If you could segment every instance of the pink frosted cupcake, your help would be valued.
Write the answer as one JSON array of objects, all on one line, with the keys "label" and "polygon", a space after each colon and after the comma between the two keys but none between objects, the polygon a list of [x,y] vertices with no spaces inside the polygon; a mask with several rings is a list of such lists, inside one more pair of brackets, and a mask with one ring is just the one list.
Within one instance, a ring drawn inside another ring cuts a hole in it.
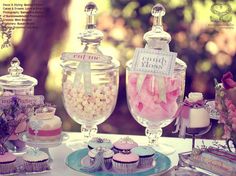
[{"label": "pink frosted cupcake", "polygon": [[137,169],[138,164],[139,160],[139,156],[133,153],[118,153],[113,156],[112,165],[115,172],[120,173],[125,173],[123,174],[131,173],[135,172]]},{"label": "pink frosted cupcake", "polygon": [[45,152],[40,151],[34,152],[35,151],[30,151],[23,155],[24,165],[24,167],[26,172],[40,172],[51,169],[50,168],[48,162],[49,157],[48,156]]},{"label": "pink frosted cupcake", "polygon": [[135,141],[128,137],[124,137],[126,138],[122,138],[113,144],[113,149],[115,153],[117,153],[125,151],[129,151],[133,148],[138,146],[138,145]]},{"label": "pink frosted cupcake", "polygon": [[4,153],[6,154],[0,155],[0,174],[7,174],[16,173],[15,160],[16,162],[16,156],[15,156],[12,154],[8,152]]}]

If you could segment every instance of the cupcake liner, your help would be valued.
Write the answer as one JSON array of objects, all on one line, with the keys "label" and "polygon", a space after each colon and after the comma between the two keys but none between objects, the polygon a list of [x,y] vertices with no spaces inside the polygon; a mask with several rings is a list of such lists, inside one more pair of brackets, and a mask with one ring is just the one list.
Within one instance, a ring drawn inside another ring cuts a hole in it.
[{"label": "cupcake liner", "polygon": [[115,172],[119,173],[123,173],[125,174],[135,172],[137,170],[138,162],[139,161],[132,163],[120,163],[113,160],[112,161],[112,165]]},{"label": "cupcake liner", "polygon": [[111,169],[112,165],[112,158],[106,158],[108,159],[104,159],[104,162],[106,169],[109,169],[107,170]]},{"label": "cupcake liner", "polygon": [[144,158],[140,157],[139,160],[138,167],[141,168],[151,167],[153,163],[154,157],[152,156],[150,157],[142,157]]},{"label": "cupcake liner", "polygon": [[0,174],[5,174],[16,173],[17,170],[14,164],[16,163],[14,162],[10,162],[12,163],[0,163]]},{"label": "cupcake liner", "polygon": [[39,172],[47,170],[51,170],[50,169],[48,162],[48,159],[47,161],[43,161],[35,162],[24,161],[24,168],[26,172]]}]

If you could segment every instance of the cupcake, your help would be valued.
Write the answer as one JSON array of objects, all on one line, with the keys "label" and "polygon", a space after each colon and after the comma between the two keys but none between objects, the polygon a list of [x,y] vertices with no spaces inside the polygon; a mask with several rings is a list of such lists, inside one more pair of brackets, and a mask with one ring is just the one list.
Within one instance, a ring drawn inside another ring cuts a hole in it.
[{"label": "cupcake", "polygon": [[0,155],[0,174],[7,174],[16,173],[16,169],[15,164],[16,160],[16,156],[8,152],[7,152],[2,155]]},{"label": "cupcake", "polygon": [[88,147],[90,150],[100,147],[105,148],[112,149],[113,146],[110,140],[109,139],[101,138],[92,138],[88,143]]},{"label": "cupcake", "polygon": [[102,148],[100,147],[98,148],[97,148],[90,150],[88,154],[90,158],[90,163],[92,166],[95,162],[95,158],[98,153],[98,152],[102,152],[102,155],[104,159],[104,164],[106,168],[106,169],[110,169],[112,166],[112,158],[114,154],[114,152],[110,149],[106,148]]},{"label": "cupcake", "polygon": [[113,149],[115,153],[126,151],[129,151],[133,148],[138,146],[138,144],[130,138],[128,137],[124,137],[126,138],[122,138],[113,144],[114,145]]},{"label": "cupcake", "polygon": [[139,156],[133,153],[118,153],[113,156],[112,165],[115,172],[120,173],[126,174],[129,173],[135,172],[137,169],[138,164],[139,160]]},{"label": "cupcake", "polygon": [[27,153],[23,155],[24,165],[25,171],[28,172],[39,172],[43,171],[51,169],[50,168],[48,162],[49,158],[47,154],[45,152],[39,151],[28,151]]},{"label": "cupcake", "polygon": [[155,152],[155,151],[152,147],[144,146],[139,146],[137,147],[136,147],[132,149],[131,148],[131,152],[138,155],[139,157],[139,162],[138,167],[140,168],[144,168],[151,167],[153,163]]}]

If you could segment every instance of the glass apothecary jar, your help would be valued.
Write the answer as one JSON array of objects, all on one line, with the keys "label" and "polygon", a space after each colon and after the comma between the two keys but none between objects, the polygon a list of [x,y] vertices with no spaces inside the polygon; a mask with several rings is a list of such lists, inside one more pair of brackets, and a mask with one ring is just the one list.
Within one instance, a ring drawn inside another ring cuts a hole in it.
[{"label": "glass apothecary jar", "polygon": [[81,125],[81,131],[85,137],[85,141],[97,133],[97,126],[105,121],[112,113],[116,104],[118,91],[119,79],[119,61],[114,59],[109,56],[105,56],[99,49],[100,42],[103,38],[103,33],[96,28],[94,17],[96,13],[97,9],[96,5],[93,3],[88,3],[85,8],[85,11],[87,15],[87,21],[86,30],[82,33],[80,37],[83,47],[82,51],[77,53],[62,53],[62,59],[63,77],[62,84],[63,100],[66,111],[75,122]]},{"label": "glass apothecary jar", "polygon": [[[158,140],[162,133],[162,128],[170,124],[174,120],[174,116],[179,106],[183,99],[184,93],[185,83],[186,65],[181,59],[175,58],[174,70],[172,76],[168,76],[156,75],[151,73],[139,72],[134,72],[132,69],[133,60],[128,61],[126,65],[126,86],[128,105],[130,111],[135,120],[140,124],[146,128],[145,133],[149,140],[149,144],[152,146],[158,146],[157,150],[164,153],[172,153],[174,150],[166,145],[162,147]],[[163,30],[162,22],[162,18],[165,14],[165,8],[160,4],[158,4],[153,7],[152,12],[153,18],[153,25],[152,30],[144,34],[144,39],[147,43],[145,48],[159,50],[167,53],[171,51],[169,51],[169,42],[171,41],[171,37],[168,33]],[[142,58],[144,64],[149,63],[154,64],[152,63],[156,61],[149,61],[147,62]],[[141,82],[141,87],[139,90],[140,84]],[[145,57],[148,59],[151,57]]]},{"label": "glass apothecary jar", "polygon": [[0,77],[0,96],[20,95],[34,95],[34,88],[38,83],[38,81],[34,78],[30,76],[22,74],[24,68],[20,67],[20,62],[17,57],[13,58],[11,62],[11,66],[8,69],[9,74],[5,75]]},{"label": "glass apothecary jar", "polygon": [[[27,96],[34,95],[34,88],[38,83],[38,81],[34,78],[30,76],[22,74],[23,70],[23,69],[20,65],[20,61],[16,57],[12,59],[10,67],[8,69],[9,74],[0,77],[0,96]],[[14,131],[8,139],[8,141],[13,144],[8,145],[7,144],[8,148],[15,152],[20,152],[24,149],[25,145],[25,143],[24,142],[20,140],[18,135],[26,130],[27,126],[27,120],[28,116],[20,114],[16,117],[15,121],[21,121]],[[2,108],[1,106],[0,109]]]}]

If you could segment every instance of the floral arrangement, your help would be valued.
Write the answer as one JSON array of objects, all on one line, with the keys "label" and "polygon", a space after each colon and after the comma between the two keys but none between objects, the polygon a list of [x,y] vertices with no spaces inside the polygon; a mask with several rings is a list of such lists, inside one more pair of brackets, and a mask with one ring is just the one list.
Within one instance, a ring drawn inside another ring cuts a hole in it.
[{"label": "floral arrangement", "polygon": [[12,97],[10,106],[0,106],[0,154],[3,154],[8,151],[4,145],[4,144],[14,131],[21,121],[26,119],[27,115],[27,109],[20,106],[16,97]]},{"label": "floral arrangement", "polygon": [[219,123],[225,124],[224,125],[224,133],[223,138],[225,139],[229,139],[231,138],[236,144],[236,83],[233,79],[233,76],[231,72],[227,72],[227,73],[223,75],[222,80],[222,84],[220,84],[216,82],[216,109],[219,111],[220,115]]}]

